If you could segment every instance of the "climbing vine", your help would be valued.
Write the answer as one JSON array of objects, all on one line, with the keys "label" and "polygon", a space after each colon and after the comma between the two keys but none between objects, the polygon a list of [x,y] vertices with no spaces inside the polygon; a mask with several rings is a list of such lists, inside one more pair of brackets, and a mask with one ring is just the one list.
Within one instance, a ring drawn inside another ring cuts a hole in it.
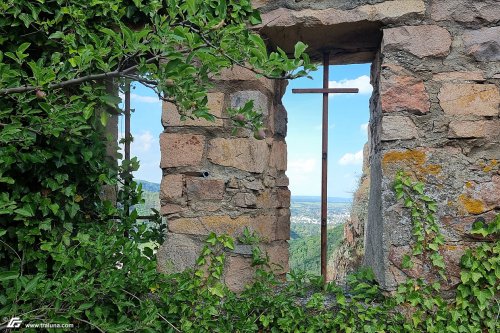
[{"label": "climbing vine", "polygon": [[437,222],[437,203],[431,198],[424,193],[424,183],[417,181],[412,181],[410,176],[401,171],[396,174],[394,188],[397,200],[402,200],[405,208],[409,209],[412,225],[412,232],[415,241],[413,245],[412,253],[404,255],[402,267],[407,269],[413,267],[412,256],[423,257],[424,261],[428,258],[443,278],[444,276],[445,264],[442,256],[439,251],[440,246],[444,243],[444,238],[439,229]]}]

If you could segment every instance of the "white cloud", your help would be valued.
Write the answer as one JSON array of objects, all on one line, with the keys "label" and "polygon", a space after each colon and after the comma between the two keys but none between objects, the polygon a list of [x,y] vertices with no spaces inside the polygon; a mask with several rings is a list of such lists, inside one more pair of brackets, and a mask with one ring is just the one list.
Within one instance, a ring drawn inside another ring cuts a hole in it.
[{"label": "white cloud", "polygon": [[361,165],[363,161],[363,149],[359,151],[354,153],[347,153],[342,156],[339,160],[339,164],[344,166],[349,165]]},{"label": "white cloud", "polygon": [[304,174],[313,172],[316,168],[316,163],[318,162],[314,159],[301,159],[297,160],[289,161],[288,166],[288,170],[292,173]]},{"label": "white cloud", "polygon": [[[133,139],[133,141],[131,145],[131,151],[132,155],[140,157],[137,155],[141,153],[147,152],[151,149],[153,142],[153,137],[150,131],[146,131],[139,134],[135,133],[132,133]],[[125,137],[124,133],[120,132],[119,135],[119,140],[123,139]],[[120,144],[121,148],[124,149],[124,144]]]},{"label": "white cloud", "polygon": [[368,125],[370,124],[367,123],[362,124],[360,126],[360,130],[365,133],[366,133],[368,129]]},{"label": "white cloud", "polygon": [[[131,94],[131,102],[145,103],[148,104],[160,104],[161,102],[158,97],[149,96],[145,96],[132,93]],[[124,94],[120,92],[119,96],[122,100],[124,103],[125,98]]]},{"label": "white cloud", "polygon": [[290,189],[294,195],[317,195],[320,191],[320,177],[321,173],[319,160],[314,158],[300,158],[296,159],[292,159],[288,161],[288,169],[286,173],[290,180]]},{"label": "white cloud", "polygon": [[[371,94],[373,89],[370,83],[370,76],[364,75],[354,79],[346,79],[338,81],[329,81],[329,88],[359,88],[359,94]],[[330,94],[330,96],[334,96],[336,94]]]}]

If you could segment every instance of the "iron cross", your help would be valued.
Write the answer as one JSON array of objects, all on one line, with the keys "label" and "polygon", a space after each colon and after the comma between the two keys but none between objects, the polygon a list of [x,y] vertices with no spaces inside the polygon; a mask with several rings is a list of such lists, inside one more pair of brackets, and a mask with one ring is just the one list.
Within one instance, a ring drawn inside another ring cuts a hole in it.
[{"label": "iron cross", "polygon": [[358,93],[360,89],[354,88],[329,88],[329,68],[330,58],[329,53],[323,53],[323,88],[297,89],[292,89],[292,93],[322,93],[323,95],[322,135],[322,178],[321,201],[321,275],[326,283],[327,277],[327,164],[328,142],[328,111],[329,105],[328,98],[329,94],[336,93]]}]

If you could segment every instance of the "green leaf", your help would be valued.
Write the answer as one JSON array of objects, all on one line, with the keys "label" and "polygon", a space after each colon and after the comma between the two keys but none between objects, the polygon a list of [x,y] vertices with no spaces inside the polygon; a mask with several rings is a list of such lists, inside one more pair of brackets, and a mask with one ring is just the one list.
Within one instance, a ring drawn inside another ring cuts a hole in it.
[{"label": "green leaf", "polygon": [[300,57],[306,49],[307,47],[307,45],[302,42],[299,41],[299,42],[295,44],[294,55],[295,58],[300,58]]},{"label": "green leaf", "polygon": [[19,272],[17,271],[2,271],[4,272],[0,272],[0,282],[2,281],[13,280],[18,278],[19,276]]}]

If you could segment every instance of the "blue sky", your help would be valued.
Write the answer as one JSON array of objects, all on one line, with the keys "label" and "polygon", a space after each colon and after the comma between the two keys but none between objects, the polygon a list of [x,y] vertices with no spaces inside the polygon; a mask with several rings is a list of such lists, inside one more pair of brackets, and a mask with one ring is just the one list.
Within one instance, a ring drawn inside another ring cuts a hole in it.
[{"label": "blue sky", "polygon": [[[337,95],[330,97],[329,130],[329,165],[328,196],[351,197],[361,173],[362,157],[362,149],[367,140],[367,125],[369,117],[369,100],[371,93],[369,82],[369,64],[330,67],[330,87],[356,87],[360,89],[360,94]],[[304,195],[319,196],[321,187],[321,147],[322,99],[321,94],[291,94],[292,88],[322,87],[322,67],[316,72],[312,74],[313,80],[305,78],[294,80],[289,83],[283,102],[288,112],[288,134],[286,139],[288,147],[288,175],[290,179],[290,189],[293,195]],[[134,174],[136,178],[158,183],[161,179],[159,141],[159,136],[163,129],[161,122],[161,104],[151,90],[137,84],[131,95],[131,104],[135,111],[132,115],[131,128],[134,139],[131,150],[132,156],[137,156],[141,162],[141,169]],[[119,121],[119,132],[123,134],[124,128],[123,119]]]}]

